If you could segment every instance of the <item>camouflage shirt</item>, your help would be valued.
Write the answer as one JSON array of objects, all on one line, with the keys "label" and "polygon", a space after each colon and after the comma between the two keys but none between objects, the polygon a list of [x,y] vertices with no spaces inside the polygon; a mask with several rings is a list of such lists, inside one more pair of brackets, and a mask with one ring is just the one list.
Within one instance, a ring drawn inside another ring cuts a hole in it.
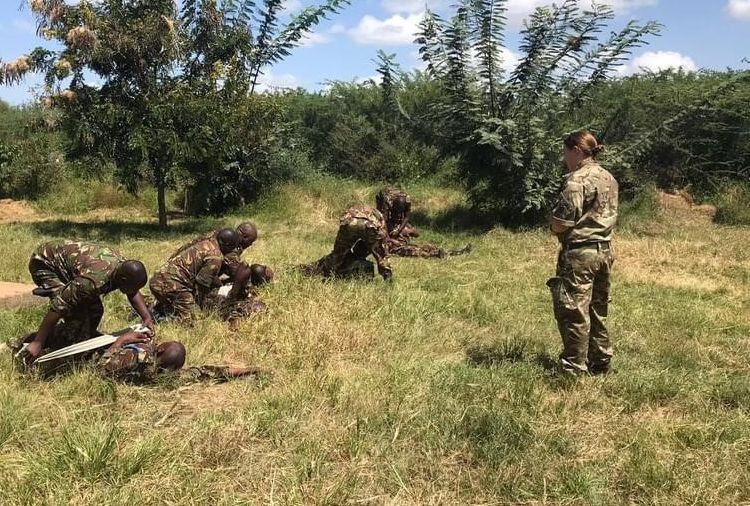
[{"label": "camouflage shirt", "polygon": [[[387,228],[389,234],[400,227],[403,222],[407,219],[411,209],[411,200],[409,195],[404,191],[392,188],[386,188],[377,193],[376,200],[376,205],[378,210],[384,217]],[[393,203],[399,197],[404,197],[406,202],[406,208],[403,213],[396,213],[393,207]]]},{"label": "camouflage shirt", "polygon": [[611,240],[617,219],[618,201],[618,183],[610,173],[591,159],[586,159],[575,170],[567,174],[564,187],[552,214],[552,220],[569,229],[558,236],[561,242],[565,244],[573,244]]},{"label": "camouflage shirt", "polygon": [[158,272],[179,286],[191,289],[198,285],[209,289],[214,283],[214,279],[218,276],[223,263],[224,257],[215,238],[204,238],[192,243],[188,246],[182,248],[161,267]]},{"label": "camouflage shirt", "polygon": [[50,309],[64,316],[70,313],[72,309],[82,303],[113,291],[113,275],[125,259],[117,250],[99,244],[68,241],[51,241],[39,246],[31,256],[30,268],[43,269],[55,274],[63,284],[50,301]]},{"label": "camouflage shirt", "polygon": [[[239,267],[243,265],[248,266],[241,258],[245,250],[240,245],[234,250],[224,255],[223,256],[223,263],[219,274],[224,274],[232,278],[235,276]],[[202,235],[197,237],[193,240],[180,248],[173,256],[175,256],[192,246],[200,242],[207,240],[214,239],[217,237],[219,230],[217,230],[208,235]]]},{"label": "camouflage shirt", "polygon": [[[141,382],[153,381],[162,371],[156,365],[156,345],[152,343],[139,343],[126,345],[113,351],[107,350],[96,363],[96,367],[100,375],[122,381]],[[227,366],[202,365],[181,369],[175,373],[182,379],[188,381],[211,380],[224,381],[230,379]]]},{"label": "camouflage shirt", "polygon": [[340,221],[341,229],[348,230],[350,234],[357,234],[364,243],[368,251],[376,259],[379,273],[388,272],[392,272],[389,264],[388,237],[385,220],[382,214],[376,209],[363,205],[359,205],[349,208]]}]

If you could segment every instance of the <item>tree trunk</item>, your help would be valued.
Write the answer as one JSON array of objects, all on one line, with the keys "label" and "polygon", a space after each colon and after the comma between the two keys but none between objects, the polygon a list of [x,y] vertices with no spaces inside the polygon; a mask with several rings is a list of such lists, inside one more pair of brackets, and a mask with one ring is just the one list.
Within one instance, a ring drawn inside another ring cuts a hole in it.
[{"label": "tree trunk", "polygon": [[166,185],[163,177],[158,177],[157,188],[158,217],[159,219],[159,227],[162,231],[167,229],[167,215],[165,199],[165,187]]}]

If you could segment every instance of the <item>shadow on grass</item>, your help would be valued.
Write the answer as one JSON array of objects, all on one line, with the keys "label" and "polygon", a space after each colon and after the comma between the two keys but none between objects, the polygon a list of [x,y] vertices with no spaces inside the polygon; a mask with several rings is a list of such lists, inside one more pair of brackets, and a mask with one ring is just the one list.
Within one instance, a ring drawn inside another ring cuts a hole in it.
[{"label": "shadow on grass", "polygon": [[476,235],[480,235],[485,233],[493,228],[493,223],[487,216],[483,216],[477,213],[465,205],[456,205],[436,215],[429,215],[420,210],[413,211],[410,220],[415,226],[429,228],[441,232],[458,232]]},{"label": "shadow on grass", "polygon": [[32,223],[28,225],[37,232],[46,236],[70,239],[95,240],[110,242],[119,242],[124,239],[142,238],[149,239],[169,239],[191,234],[205,233],[213,229],[214,220],[206,219],[193,219],[169,225],[168,230],[161,230],[156,222],[134,222],[114,220],[91,221],[81,222],[63,219]]}]

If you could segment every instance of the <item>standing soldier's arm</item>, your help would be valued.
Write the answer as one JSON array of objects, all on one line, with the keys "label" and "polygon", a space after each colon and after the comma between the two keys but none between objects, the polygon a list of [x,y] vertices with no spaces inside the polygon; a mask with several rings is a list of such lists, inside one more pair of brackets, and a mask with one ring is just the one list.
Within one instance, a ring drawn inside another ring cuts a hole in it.
[{"label": "standing soldier's arm", "polygon": [[583,194],[583,187],[580,183],[568,181],[565,186],[554,209],[553,209],[550,221],[550,229],[555,235],[560,236],[564,234],[575,225],[582,215],[583,203],[584,199]]}]

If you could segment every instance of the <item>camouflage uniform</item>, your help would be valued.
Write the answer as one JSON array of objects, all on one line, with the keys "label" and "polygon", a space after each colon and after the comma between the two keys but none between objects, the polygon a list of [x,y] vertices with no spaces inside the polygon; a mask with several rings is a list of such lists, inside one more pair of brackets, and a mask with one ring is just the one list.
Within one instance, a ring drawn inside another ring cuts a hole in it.
[{"label": "camouflage uniform", "polygon": [[589,158],[567,175],[565,185],[558,202],[552,213],[552,221],[569,228],[558,236],[561,244],[557,265],[556,275],[547,282],[552,294],[554,312],[563,343],[563,350],[560,357],[562,367],[567,371],[575,373],[608,371],[613,351],[606,325],[610,287],[610,276],[614,257],[611,247],[611,241],[617,218],[618,200],[618,184],[611,174]]},{"label": "camouflage uniform", "polygon": [[[124,346],[114,351],[107,350],[96,363],[97,370],[103,376],[123,381],[140,382],[138,383],[154,381],[160,372],[156,365],[156,346],[152,343],[139,343]],[[229,379],[227,366],[217,366],[205,365],[182,369],[177,372],[181,379],[189,381],[210,380],[225,381]]]},{"label": "camouflage uniform", "polygon": [[[393,255],[404,257],[435,258],[443,258],[448,254],[445,250],[435,245],[429,244],[416,245],[410,243],[413,236],[417,235],[416,228],[407,223],[399,233],[395,233],[407,218],[411,210],[411,198],[405,191],[391,188],[387,188],[380,191],[376,197],[376,204],[378,209],[384,216],[389,236],[389,252]],[[394,201],[399,197],[403,197],[406,203],[406,207],[403,213],[397,213],[393,208]]]},{"label": "camouflage uniform", "polygon": [[211,290],[205,298],[201,307],[202,309],[216,311],[221,318],[231,323],[243,318],[248,317],[263,311],[266,309],[266,305],[257,299],[254,290],[243,290],[236,300],[231,300],[227,297],[219,294],[219,289],[217,288]]},{"label": "camouflage uniform", "polygon": [[49,309],[59,314],[62,319],[56,326],[46,345],[50,349],[55,349],[100,335],[97,329],[104,313],[101,297],[115,289],[112,278],[125,259],[120,253],[113,249],[99,244],[67,241],[52,241],[39,246],[30,259],[29,268],[33,281],[40,287],[51,292]]},{"label": "camouflage uniform", "polygon": [[192,320],[193,309],[196,303],[200,304],[205,296],[215,284],[223,264],[224,257],[215,238],[204,238],[180,249],[152,276],[149,286],[157,302],[154,311],[167,315],[171,315],[183,322],[189,324]]},{"label": "camouflage uniform", "polygon": [[392,272],[388,259],[389,255],[387,233],[383,216],[379,211],[368,206],[360,205],[349,209],[340,220],[340,226],[334,244],[333,251],[316,262],[302,266],[303,273],[316,274],[326,277],[373,277],[373,264],[365,259],[371,253],[376,260],[378,272],[386,279],[392,277]]}]

